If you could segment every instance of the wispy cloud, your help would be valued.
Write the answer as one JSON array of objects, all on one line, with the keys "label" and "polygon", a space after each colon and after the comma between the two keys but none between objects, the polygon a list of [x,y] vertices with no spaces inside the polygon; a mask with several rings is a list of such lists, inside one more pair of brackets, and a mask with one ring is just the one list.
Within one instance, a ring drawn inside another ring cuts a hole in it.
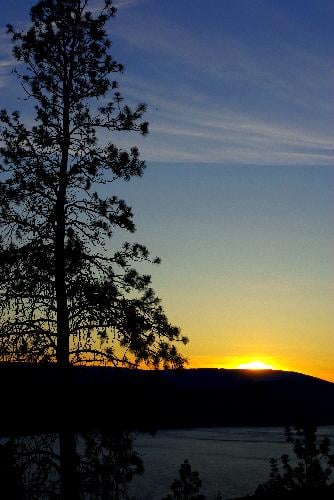
[{"label": "wispy cloud", "polygon": [[334,145],[331,135],[323,132],[310,124],[304,127],[293,125],[288,121],[279,123],[273,119],[266,119],[253,113],[238,112],[228,107],[228,103],[217,103],[208,96],[199,95],[188,87],[175,88],[169,90],[163,85],[147,82],[138,76],[124,81],[126,95],[134,102],[139,99],[146,101],[149,105],[148,118],[150,122],[151,133],[147,139],[138,141],[144,156],[147,160],[164,162],[221,163],[272,165],[332,165],[334,161]]},{"label": "wispy cloud", "polygon": [[121,9],[131,7],[143,2],[145,0],[116,0],[115,2],[114,0],[114,5],[117,9]]},{"label": "wispy cloud", "polygon": [[[134,47],[147,52],[149,57],[159,65],[163,62],[168,72],[173,64],[180,64],[195,74],[202,74],[204,79],[224,83],[231,86],[255,93],[263,92],[269,97],[275,97],[302,106],[333,107],[326,98],[329,92],[333,95],[334,71],[330,55],[321,55],[306,48],[294,46],[283,40],[274,46],[248,45],[245,40],[226,33],[196,33],[176,23],[172,23],[155,15],[132,17],[128,16],[123,21],[113,26],[113,34]],[[174,65],[176,76],[180,69]]]},{"label": "wispy cloud", "polygon": [[139,15],[134,18],[127,16],[113,26],[112,36],[120,41],[120,46],[128,46],[129,54],[139,53],[142,69],[124,80],[125,95],[133,101],[146,101],[150,109],[148,116],[152,131],[150,137],[140,145],[147,159],[158,161],[214,162],[269,165],[334,165],[334,145],[330,131],[334,109],[334,72],[328,52],[290,43],[288,39],[282,38],[271,44],[250,43],[242,36],[237,37],[227,31],[213,32],[206,30],[195,32],[193,26],[159,17],[157,9],[152,9],[150,14]]},{"label": "wispy cloud", "polygon": [[[334,90],[334,70],[327,55],[301,47],[292,46],[285,40],[279,40],[279,44],[268,47],[257,44],[248,46],[243,38],[237,38],[226,32],[217,33],[206,31],[196,33],[186,26],[171,22],[157,14],[158,9],[144,9],[134,16],[128,8],[150,0],[116,0],[115,5],[124,11],[112,26],[112,38],[118,40],[124,53],[139,54],[140,64],[134,72],[122,78],[125,97],[132,102],[145,101],[149,107],[148,118],[151,125],[151,134],[146,140],[140,141],[144,157],[152,161],[233,163],[269,165],[333,165],[334,147],[330,130],[333,116]],[[8,40],[0,37],[0,85],[5,85],[12,62]],[[97,9],[104,3],[98,0],[91,2],[91,6]]]},{"label": "wispy cloud", "polygon": [[217,144],[213,146],[207,144],[201,145],[195,142],[191,143],[175,144],[171,145],[168,141],[154,138],[151,142],[144,143],[140,144],[141,148],[142,156],[148,161],[156,163],[163,163],[167,162],[172,163],[207,164],[212,163],[224,165],[248,165],[271,166],[332,166],[334,162],[334,154],[325,154],[321,153],[289,151],[271,150],[267,147],[257,147],[245,146],[241,144],[235,145]]},{"label": "wispy cloud", "polygon": [[[114,0],[113,2],[113,6],[120,10],[132,7],[136,5],[144,2],[146,0]],[[103,8],[104,4],[104,0],[93,0],[88,4],[87,8],[91,11],[94,12],[100,11],[102,7]]]},{"label": "wispy cloud", "polygon": [[8,37],[5,33],[1,33],[0,36],[0,87],[4,87],[7,85],[11,71],[14,66],[15,62],[11,52],[12,50],[12,45]]}]

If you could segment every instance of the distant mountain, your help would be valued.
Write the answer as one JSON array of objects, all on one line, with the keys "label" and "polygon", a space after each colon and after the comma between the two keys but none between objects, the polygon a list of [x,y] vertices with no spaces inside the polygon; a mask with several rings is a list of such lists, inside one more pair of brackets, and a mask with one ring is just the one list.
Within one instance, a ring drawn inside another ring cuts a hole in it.
[{"label": "distant mountain", "polygon": [[247,425],[293,425],[311,418],[318,424],[334,424],[334,384],[312,377],[292,372],[273,370],[256,371],[221,369],[199,369],[151,371],[122,369],[103,367],[73,367],[63,380],[56,366],[44,365],[37,366],[2,364],[0,368],[1,400],[0,431],[23,429],[49,430],[58,426],[60,421],[76,428],[85,427],[121,425],[151,429],[162,427],[228,426]]}]

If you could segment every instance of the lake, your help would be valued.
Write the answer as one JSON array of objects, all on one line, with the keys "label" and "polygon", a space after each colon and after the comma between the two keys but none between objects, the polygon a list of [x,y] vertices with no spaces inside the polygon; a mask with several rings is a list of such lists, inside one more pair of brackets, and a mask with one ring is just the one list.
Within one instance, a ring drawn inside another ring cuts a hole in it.
[{"label": "lake", "polygon": [[[153,436],[146,434],[138,434],[134,443],[134,449],[143,457],[145,471],[142,476],[135,477],[129,488],[130,495],[141,500],[159,500],[166,495],[173,480],[177,477],[180,464],[187,458],[193,469],[199,471],[202,482],[202,492],[210,498],[214,497],[216,493],[220,492],[224,500],[253,493],[259,483],[266,481],[269,476],[269,461],[271,457],[278,458],[285,453],[289,453],[292,457],[291,446],[286,443],[283,428],[238,427],[240,428],[210,428],[171,430],[163,430],[158,432]],[[328,436],[331,440],[333,450],[334,442],[334,426],[318,427],[318,437]]]},{"label": "lake", "polygon": [[[269,478],[269,461],[271,457],[278,458],[286,452],[293,457],[290,445],[285,442],[284,428],[274,427],[237,427],[161,430],[152,435],[114,429],[112,425],[110,429],[84,431],[77,433],[70,429],[63,429],[59,432],[8,436],[0,439],[1,498],[28,498],[32,500],[46,500],[57,497],[72,498],[90,499],[95,498],[150,500],[160,500],[169,492],[171,483],[176,478],[181,464],[187,459],[194,470],[199,472],[203,487],[202,492],[210,500],[220,493],[223,500],[231,499],[253,493],[258,485]],[[327,436],[331,439],[333,453],[334,441],[334,426],[318,428],[318,439]],[[145,473],[140,475],[143,464]]]}]

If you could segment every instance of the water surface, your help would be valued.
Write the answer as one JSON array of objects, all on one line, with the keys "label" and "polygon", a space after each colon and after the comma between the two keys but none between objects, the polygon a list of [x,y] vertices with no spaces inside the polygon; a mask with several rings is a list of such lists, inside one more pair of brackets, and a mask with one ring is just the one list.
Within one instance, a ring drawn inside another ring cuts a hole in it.
[{"label": "water surface", "polygon": [[[241,427],[241,428],[208,428],[173,430],[163,430],[158,432],[153,436],[146,434],[136,436],[134,447],[143,459],[145,471],[142,476],[135,477],[130,487],[130,494],[140,500],[159,500],[166,495],[174,478],[178,476],[179,465],[187,458],[191,464],[193,469],[199,471],[202,482],[204,494],[212,499],[219,491],[224,500],[239,496],[253,493],[259,483],[266,481],[269,476],[269,461],[271,457],[278,458],[285,453],[289,453],[292,457],[291,446],[285,442],[284,428]],[[334,446],[334,426],[318,428],[318,437],[326,435],[332,440],[332,450]]]}]

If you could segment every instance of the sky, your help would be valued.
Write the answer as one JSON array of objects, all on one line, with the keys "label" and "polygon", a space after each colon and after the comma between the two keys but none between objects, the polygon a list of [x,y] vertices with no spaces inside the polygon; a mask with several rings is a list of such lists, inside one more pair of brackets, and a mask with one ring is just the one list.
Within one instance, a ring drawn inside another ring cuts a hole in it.
[{"label": "sky", "polygon": [[[162,264],[152,269],[153,284],[172,323],[177,324],[190,339],[189,345],[182,349],[192,367],[236,367],[240,364],[258,360],[277,368],[301,372],[334,381],[334,341],[333,318],[334,280],[334,146],[333,142],[334,94],[334,3],[330,0],[158,0],[117,0],[118,14],[109,26],[113,56],[125,65],[125,72],[119,79],[121,93],[129,104],[146,102],[150,134],[145,139],[129,134],[115,137],[115,142],[122,147],[138,145],[148,167],[143,178],[117,187],[117,194],[124,197],[133,208],[137,227],[135,239],[146,244],[156,254],[162,257]],[[17,101],[21,89],[10,74],[12,63],[8,40],[3,29],[0,34],[0,107],[24,108],[24,101]],[[27,25],[30,0],[1,0],[3,24]],[[92,6],[97,7],[100,0],[94,0]]]}]

